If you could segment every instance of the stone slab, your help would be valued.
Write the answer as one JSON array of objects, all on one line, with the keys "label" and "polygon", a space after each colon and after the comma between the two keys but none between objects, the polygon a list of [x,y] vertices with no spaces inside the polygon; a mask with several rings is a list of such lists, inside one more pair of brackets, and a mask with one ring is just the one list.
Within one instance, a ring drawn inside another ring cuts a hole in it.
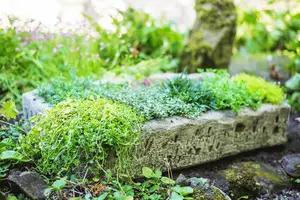
[{"label": "stone slab", "polygon": [[[287,126],[289,118],[290,108],[288,104],[284,103],[280,105],[263,104],[259,109],[255,111],[247,108],[236,114],[231,111],[211,111],[206,113],[195,119],[191,119],[176,116],[163,119],[147,121],[142,128],[142,134],[141,142],[136,148],[133,153],[132,159],[132,165],[128,171],[132,174],[140,174],[142,166],[146,166],[154,169],[161,168],[164,170],[185,168],[217,160],[225,157],[243,152],[265,147],[269,147],[283,144],[287,142]],[[36,90],[23,95],[24,114],[27,119],[46,109],[52,108],[44,102],[43,98],[35,96]]]},{"label": "stone slab", "polygon": [[45,101],[43,98],[36,95],[37,91],[38,90],[34,90],[23,94],[22,97],[22,102],[24,117],[26,119],[28,119],[36,115],[41,112],[42,112],[46,109],[50,109],[52,107],[47,103],[45,103]]},{"label": "stone slab", "polygon": [[[290,106],[284,103],[279,106],[264,104],[256,111],[249,109],[245,109],[238,114],[228,111],[214,111],[208,112],[196,119],[189,119],[182,117],[171,117],[166,119],[156,120],[151,120],[144,125],[142,130],[143,134],[140,145],[136,149],[133,159],[133,169],[140,169],[141,166],[147,166],[154,169],[159,168],[166,170],[169,168],[176,169],[180,169],[189,167],[220,159],[225,157],[243,152],[265,147],[269,147],[283,144],[287,142],[287,127],[290,110]],[[141,173],[137,171],[133,173]]]}]

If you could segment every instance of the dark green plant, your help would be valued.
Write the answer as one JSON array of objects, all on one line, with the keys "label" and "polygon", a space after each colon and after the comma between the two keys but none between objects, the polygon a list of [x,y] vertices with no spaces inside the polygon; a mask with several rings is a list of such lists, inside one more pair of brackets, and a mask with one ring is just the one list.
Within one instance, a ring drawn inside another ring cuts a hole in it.
[{"label": "dark green plant", "polygon": [[118,180],[113,178],[110,173],[105,174],[108,176],[106,181],[102,182],[104,185],[108,186],[106,189],[99,197],[94,198],[90,194],[87,199],[120,199],[124,200],[129,199],[154,200],[167,199],[173,200],[184,199],[188,200],[189,199],[193,199],[192,195],[194,191],[191,187],[183,187],[175,184],[175,181],[167,177],[162,176],[162,172],[158,169],[154,171],[147,167],[143,167],[142,172],[146,179],[146,180],[138,182],[132,182],[134,181],[126,182],[122,182]]},{"label": "dark green plant", "polygon": [[[126,162],[129,156],[132,148],[137,144],[140,133],[141,123],[143,120],[138,113],[127,106],[104,99],[98,99],[96,100],[71,100],[57,104],[52,109],[33,119],[36,123],[31,130],[26,136],[21,136],[19,140],[19,148],[22,153],[34,161],[38,170],[42,173],[50,176],[72,174],[78,175],[91,166],[98,166],[107,167],[111,162],[116,169],[125,169],[129,167]],[[36,121],[39,117],[40,121]]]},{"label": "dark green plant", "polygon": [[172,97],[177,98],[188,104],[195,104],[201,108],[203,109],[204,107],[211,108],[211,109],[215,107],[215,101],[213,93],[208,89],[200,82],[194,81],[190,79],[189,79],[183,75],[181,75],[181,76],[174,79],[171,79],[163,83],[162,86],[163,90]]},{"label": "dark green plant", "polygon": [[[25,131],[16,124],[13,124],[3,120],[0,120],[0,178],[2,178],[6,176],[9,169],[13,167],[15,165],[21,162],[28,162],[29,160],[23,155],[16,150],[16,145],[15,143],[20,134],[20,131],[25,132]],[[2,108],[0,110],[0,118],[2,114],[6,120],[8,120],[12,118],[16,118],[18,112],[16,108],[15,102],[14,102],[10,100],[1,104]]]}]

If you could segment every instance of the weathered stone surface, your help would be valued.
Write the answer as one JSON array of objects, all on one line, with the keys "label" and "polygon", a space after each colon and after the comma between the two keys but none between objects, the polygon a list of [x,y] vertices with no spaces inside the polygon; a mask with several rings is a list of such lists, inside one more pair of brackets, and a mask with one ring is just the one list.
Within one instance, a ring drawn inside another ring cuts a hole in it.
[{"label": "weathered stone surface", "polygon": [[236,197],[245,196],[249,196],[250,200],[263,194],[272,194],[281,190],[288,187],[290,183],[288,178],[283,171],[279,167],[278,169],[266,164],[250,162],[241,162],[243,163],[238,163],[231,166],[230,168],[220,172],[224,177],[228,184],[228,188],[230,188],[229,192],[232,196]]},{"label": "weathered stone surface", "polygon": [[264,104],[256,111],[245,109],[237,115],[230,111],[222,111],[218,112],[212,111],[204,114],[196,119],[189,119],[182,117],[172,117],[165,119],[149,121],[142,127],[143,135],[141,144],[137,147],[133,157],[133,169],[139,170],[141,166],[147,166],[154,169],[161,167],[165,170],[169,167],[176,169],[184,168],[204,163],[242,152],[252,150],[259,148],[283,144],[287,141],[287,124],[289,116],[290,107],[286,103],[279,106]]},{"label": "weathered stone surface", "polygon": [[35,172],[28,171],[26,172],[22,172],[21,174],[17,175],[10,175],[8,176],[8,180],[17,185],[26,195],[32,199],[37,200],[41,199],[45,199],[44,192],[44,190],[48,187],[44,180],[43,179],[39,174]]},{"label": "weathered stone surface", "polygon": [[30,117],[34,116],[39,113],[45,111],[43,110],[51,108],[51,106],[49,104],[45,103],[43,98],[36,95],[37,91],[38,90],[34,90],[23,94],[22,97],[22,102],[24,117],[25,119],[29,119]]},{"label": "weathered stone surface", "polygon": [[[287,123],[289,118],[290,106],[284,103],[278,106],[274,105],[264,104],[257,110],[245,109],[237,114],[230,111],[211,111],[206,113],[195,119],[191,119],[176,116],[165,119],[157,120],[152,120],[145,123],[142,129],[142,135],[140,143],[133,152],[132,161],[132,165],[128,171],[133,174],[141,174],[141,167],[146,166],[154,169],[159,168],[166,170],[170,168],[175,169],[185,168],[196,165],[216,160],[230,155],[234,155],[241,152],[253,150],[259,148],[283,144],[287,141]],[[44,104],[42,98],[33,96],[34,92],[23,94],[23,102],[30,100],[37,103],[30,103],[31,107],[36,106],[35,110],[30,112],[27,116],[34,114],[38,111],[49,108],[49,105]],[[28,109],[30,106],[24,105]]]},{"label": "weathered stone surface", "polygon": [[182,174],[180,174],[177,178],[175,182],[177,185],[186,186],[188,185],[188,182],[186,177]]},{"label": "weathered stone surface", "polygon": [[282,164],[281,162],[282,167],[287,174],[292,177],[296,178],[300,178],[300,154],[290,154],[292,155],[287,155],[282,158]]},{"label": "weathered stone surface", "polygon": [[197,68],[228,68],[230,61],[234,39],[236,31],[236,19],[237,17],[234,4],[232,0],[196,0],[195,9],[197,14],[196,21],[190,35],[188,43],[185,48],[182,57],[182,69],[187,68],[189,73],[196,72]]}]

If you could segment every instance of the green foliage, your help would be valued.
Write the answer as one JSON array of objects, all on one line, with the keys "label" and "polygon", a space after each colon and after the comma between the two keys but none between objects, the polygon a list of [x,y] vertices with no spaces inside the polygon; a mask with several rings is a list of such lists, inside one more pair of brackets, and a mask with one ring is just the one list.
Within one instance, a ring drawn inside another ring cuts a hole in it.
[{"label": "green foliage", "polygon": [[63,196],[61,194],[62,191],[67,184],[67,177],[63,177],[65,178],[62,178],[53,182],[53,184],[44,190],[44,192],[45,196],[49,197],[50,196],[52,192],[57,192],[59,196],[63,198]]},{"label": "green foliage", "polygon": [[[41,84],[41,85],[38,89],[38,95],[44,98],[46,102],[53,104],[56,104],[65,100],[69,98],[75,99],[86,98],[92,97],[95,93],[97,89],[97,87],[90,78],[80,78],[76,76],[73,76],[71,81],[64,77],[59,77],[51,80],[50,84]],[[104,84],[103,87],[105,88]]]},{"label": "green foliage", "polygon": [[14,101],[10,100],[7,101],[2,103],[0,110],[0,115],[2,115],[8,120],[12,119],[16,119],[17,113],[18,115],[18,111],[17,109]]},{"label": "green foliage", "polygon": [[[108,180],[102,183],[110,186],[98,199],[119,199],[125,200],[130,199],[154,200],[165,199],[175,200],[182,199],[192,199],[191,195],[192,195],[194,191],[191,187],[182,187],[178,185],[175,185],[175,181],[167,177],[162,176],[162,172],[159,170],[152,171],[151,168],[143,167],[142,171],[144,176],[146,177],[146,180],[142,182],[136,182],[122,183],[114,179],[110,176]],[[97,199],[91,197],[87,199]]]},{"label": "green foliage", "polygon": [[173,30],[171,26],[173,24],[168,24],[161,20],[159,22],[155,20],[148,14],[136,10],[130,7],[127,11],[118,11],[119,16],[113,17],[113,27],[114,31],[107,31],[98,24],[92,23],[95,29],[101,37],[98,40],[99,53],[105,61],[104,65],[108,68],[112,69],[118,66],[131,66],[143,60],[147,60],[153,58],[160,58],[166,56],[174,57],[179,53],[183,46],[184,36],[180,33]]},{"label": "green foliage", "polygon": [[270,83],[260,77],[251,76],[246,74],[239,74],[233,77],[234,81],[241,82],[245,82],[250,93],[257,93],[259,97],[261,102],[264,103],[279,104],[283,102],[285,98],[285,95],[283,89],[279,86],[275,84]]},{"label": "green foliage", "polygon": [[289,93],[291,93],[289,100],[289,104],[290,104],[298,111],[300,111],[300,73],[297,73],[289,79],[286,83],[285,85]]},{"label": "green foliage", "polygon": [[34,89],[40,83],[49,81],[51,77],[63,76],[67,79],[71,79],[73,75],[82,76],[92,76],[98,79],[109,71],[109,73],[120,74],[130,74],[136,78],[140,78],[153,73],[175,69],[179,61],[175,58],[183,46],[184,39],[184,35],[178,32],[173,30],[172,24],[154,20],[149,14],[143,13],[130,8],[126,11],[119,11],[117,16],[112,18],[112,30],[107,30],[97,23],[92,23],[88,30],[95,29],[98,34],[97,36],[92,36],[87,33],[81,34],[75,33],[69,30],[67,33],[52,33],[43,31],[39,25],[32,31],[25,31],[27,26],[32,26],[32,22],[27,21],[23,27],[15,27],[16,19],[10,18],[11,26],[7,28],[0,28],[0,102],[12,99],[20,106],[22,93]]},{"label": "green foliage", "polygon": [[202,83],[205,88],[210,91],[214,97],[214,101],[213,110],[219,110],[230,109],[236,112],[245,107],[249,107],[255,109],[259,107],[261,103],[258,94],[248,91],[246,83],[240,82],[242,83],[237,82],[230,78],[229,74],[226,72],[221,72],[216,74],[213,76],[209,76],[205,77]]},{"label": "green foliage", "polygon": [[191,104],[195,104],[200,107],[199,108],[203,109],[205,107],[214,108],[214,96],[211,91],[207,88],[201,82],[197,82],[187,78],[182,75],[181,76],[167,81],[162,84],[162,87],[165,92],[171,96],[179,99],[186,103]]},{"label": "green foliage", "polygon": [[84,99],[89,99],[90,97],[97,98],[105,98],[128,105],[141,112],[146,119],[163,118],[175,115],[190,116],[199,115],[204,109],[201,105],[197,105],[192,103],[188,104],[177,98],[173,98],[158,86],[143,87],[137,88],[132,88],[125,85],[101,84],[97,85],[88,80],[85,80],[74,78],[72,82],[66,82],[65,79],[54,79],[51,84],[43,84],[38,90],[38,95],[43,97],[48,103],[54,104],[69,99],[67,98]]},{"label": "green foliage", "polygon": [[[284,96],[280,88],[255,77],[251,77],[250,82],[246,80],[242,81],[237,81],[231,78],[227,72],[218,72],[209,76],[205,76],[204,80],[200,82],[189,80],[183,76],[167,81],[160,85],[155,85],[147,87],[132,88],[125,85],[101,84],[95,84],[88,80],[83,80],[76,78],[71,82],[66,82],[62,79],[53,80],[52,84],[46,84],[40,87],[38,95],[42,96],[49,103],[54,104],[72,98],[78,99],[103,98],[109,99],[113,101],[125,104],[141,112],[144,118],[148,120],[158,118],[164,118],[177,115],[181,116],[194,117],[199,115],[209,109],[218,110],[231,109],[236,112],[245,107],[249,107],[255,109],[259,107],[262,102],[275,104],[279,103],[283,100]],[[254,89],[249,90],[248,87],[254,87],[257,81],[262,84],[261,88],[269,89],[268,91],[260,94]],[[251,83],[252,79],[256,81],[255,83]]]},{"label": "green foliage", "polygon": [[90,166],[107,166],[110,162],[114,163],[114,167],[117,169],[128,167],[126,162],[129,157],[130,151],[138,141],[142,119],[139,114],[127,106],[104,99],[98,99],[96,100],[71,100],[57,104],[54,108],[35,118],[40,119],[26,136],[20,137],[19,143],[21,152],[28,157],[35,161],[37,168],[40,172],[51,176],[58,175],[74,174],[79,175],[84,170]]},{"label": "green foliage", "polygon": [[29,160],[23,155],[17,151],[15,150],[16,146],[13,140],[9,138],[6,138],[0,142],[0,178],[2,178],[6,176],[9,169],[19,162],[28,162]]},{"label": "green foliage", "polygon": [[155,86],[143,87],[138,89],[127,87],[129,88],[123,88],[117,95],[113,96],[107,96],[115,101],[129,105],[134,108],[140,111],[147,120],[158,118],[165,118],[176,115],[189,117],[196,116],[200,114],[206,109],[193,103],[188,104],[177,98],[173,98],[159,87],[154,85]]},{"label": "green foliage", "polygon": [[[282,11],[276,9],[270,10],[257,11],[253,10],[249,11],[240,11],[239,16],[239,28],[238,28],[236,44],[239,51],[241,52],[246,49],[247,52],[254,53],[261,53],[266,52],[270,53],[275,52],[280,52],[286,55],[291,59],[291,63],[287,66],[285,66],[291,74],[300,73],[300,19],[299,7],[295,6],[291,6],[289,9]],[[296,110],[300,110],[299,101],[299,94],[296,90],[294,94],[287,85],[290,93],[289,102]],[[271,5],[275,1],[270,1]],[[297,1],[294,2],[297,6]]]}]

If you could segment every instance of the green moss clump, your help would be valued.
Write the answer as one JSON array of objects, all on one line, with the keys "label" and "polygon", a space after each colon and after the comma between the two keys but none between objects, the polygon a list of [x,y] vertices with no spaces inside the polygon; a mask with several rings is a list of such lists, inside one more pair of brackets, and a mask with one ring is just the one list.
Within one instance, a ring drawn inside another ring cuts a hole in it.
[{"label": "green moss clump", "polygon": [[116,169],[126,169],[131,150],[137,143],[140,135],[141,124],[143,120],[137,112],[125,105],[117,103],[104,99],[98,99],[96,100],[71,100],[57,104],[53,109],[47,111],[39,117],[41,121],[38,121],[27,135],[20,138],[19,144],[21,152],[36,163],[37,169],[43,174],[52,176],[64,176],[68,174],[75,174],[79,176],[81,172],[85,172],[90,165],[99,170],[106,167],[112,156],[115,162],[114,165]]},{"label": "green moss clump", "polygon": [[234,75],[233,80],[237,82],[245,82],[247,86],[249,92],[253,93],[257,93],[260,98],[262,103],[264,103],[279,104],[283,102],[286,96],[285,95],[283,89],[279,86],[272,83],[267,82],[267,81],[260,77],[251,76],[246,74],[239,74],[235,76]]},{"label": "green moss clump", "polygon": [[[262,189],[261,188],[256,182],[255,178],[253,177],[257,176],[253,170],[253,166],[252,167],[250,163],[243,163],[241,168],[240,166],[237,168],[225,170],[225,177],[228,182],[230,186],[231,192],[230,190],[230,195],[237,198],[241,196],[245,196],[254,197],[258,196],[263,193]],[[254,166],[254,167],[258,167],[259,166]]]},{"label": "green moss clump", "polygon": [[202,25],[207,27],[208,28],[213,28],[217,29],[230,25],[235,24],[236,20],[235,8],[234,4],[232,0],[196,0],[195,9],[197,13],[197,19],[201,19],[201,23]]},{"label": "green moss clump", "polygon": [[231,52],[236,31],[236,20],[237,16],[234,4],[232,0],[196,0],[195,9],[197,14],[196,21],[190,35],[187,43],[183,50],[181,57],[181,70],[187,69],[189,73],[196,72],[198,68],[206,69],[209,68],[228,68],[232,52]]},{"label": "green moss clump", "polygon": [[212,186],[209,187],[209,188],[205,190],[206,189],[196,189],[193,194],[193,199],[200,200],[226,200],[226,197],[220,191],[220,190]]},{"label": "green moss clump", "polygon": [[274,184],[275,187],[285,185],[289,184],[288,183],[283,176],[273,169],[261,164],[249,162],[240,163],[240,164],[229,169],[223,171],[225,174],[225,178],[229,184],[230,190],[230,194],[234,200],[242,196],[247,196],[251,199],[256,197],[269,191],[266,187],[263,187],[263,185],[267,185]]}]

